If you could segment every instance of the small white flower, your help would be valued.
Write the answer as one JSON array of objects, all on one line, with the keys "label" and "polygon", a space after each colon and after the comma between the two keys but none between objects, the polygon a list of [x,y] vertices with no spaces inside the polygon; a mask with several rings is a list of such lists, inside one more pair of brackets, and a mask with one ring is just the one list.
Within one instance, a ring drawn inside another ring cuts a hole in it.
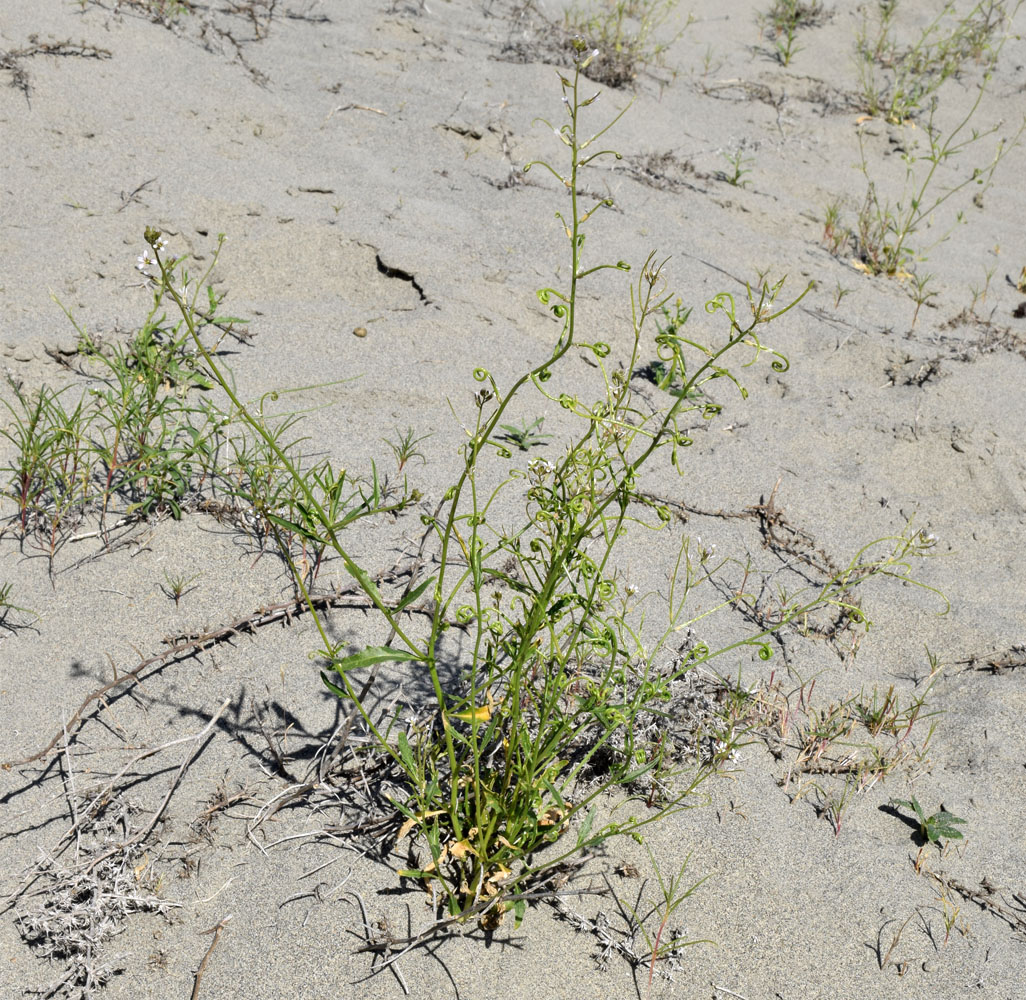
[{"label": "small white flower", "polygon": [[168,243],[166,236],[162,235],[157,238],[154,245],[157,251],[163,251],[167,247]]},{"label": "small white flower", "polygon": [[136,269],[143,271],[148,267],[156,265],[157,261],[149,249],[145,249],[141,255],[137,257]]}]

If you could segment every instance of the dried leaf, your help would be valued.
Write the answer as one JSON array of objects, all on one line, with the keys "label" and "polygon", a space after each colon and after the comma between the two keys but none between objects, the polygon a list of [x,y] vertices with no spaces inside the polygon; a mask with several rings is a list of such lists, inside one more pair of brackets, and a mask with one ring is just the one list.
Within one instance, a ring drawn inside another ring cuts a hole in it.
[{"label": "dried leaf", "polygon": [[417,824],[434,817],[442,814],[444,810],[435,810],[419,814],[413,818],[409,818],[401,825],[396,841],[397,845]]}]

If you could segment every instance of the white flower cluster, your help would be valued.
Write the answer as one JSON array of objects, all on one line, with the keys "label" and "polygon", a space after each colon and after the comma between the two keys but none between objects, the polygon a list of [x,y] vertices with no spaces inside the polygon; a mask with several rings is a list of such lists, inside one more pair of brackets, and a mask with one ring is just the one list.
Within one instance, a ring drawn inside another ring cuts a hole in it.
[{"label": "white flower cluster", "polygon": [[555,465],[551,462],[545,459],[535,458],[529,464],[528,468],[530,473],[538,477],[540,481],[557,471]]},{"label": "white flower cluster", "polygon": [[[160,235],[153,243],[153,247],[148,247],[137,257],[135,267],[147,280],[149,287],[154,287],[162,281],[163,277],[161,271],[153,272],[149,268],[160,267],[156,255],[165,251],[168,245],[168,240],[166,236]],[[190,291],[190,283],[182,277],[176,285],[167,284],[180,299],[186,299]],[[172,256],[166,256],[164,262],[164,271],[169,271],[175,267],[176,259]]]},{"label": "white flower cluster", "polygon": [[148,247],[137,257],[135,267],[148,281],[151,286],[160,280],[160,273],[152,273],[149,269],[158,266],[156,254],[163,251],[166,247],[168,242],[166,237],[160,236],[155,241],[152,248]]},{"label": "white flower cluster", "polygon": [[715,554],[716,547],[716,543],[709,543],[707,546],[702,543],[701,537],[696,535],[695,538],[698,548],[699,560],[704,563]]}]

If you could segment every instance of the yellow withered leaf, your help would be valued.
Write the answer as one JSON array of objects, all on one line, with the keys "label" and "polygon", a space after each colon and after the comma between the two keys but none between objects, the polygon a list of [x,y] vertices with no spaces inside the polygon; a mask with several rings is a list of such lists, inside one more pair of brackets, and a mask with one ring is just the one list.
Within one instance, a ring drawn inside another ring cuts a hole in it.
[{"label": "yellow withered leaf", "polygon": [[490,692],[486,696],[486,703],[481,706],[461,712],[452,713],[452,717],[461,721],[475,725],[489,722],[496,703]]},{"label": "yellow withered leaf", "polygon": [[563,810],[555,806],[550,806],[539,820],[538,825],[542,827],[552,826],[561,821],[565,815]]},{"label": "yellow withered leaf", "polygon": [[443,810],[435,810],[419,814],[413,818],[408,818],[402,825],[398,834],[396,843],[404,839],[413,828],[417,824],[426,820],[442,814]]},{"label": "yellow withered leaf", "polygon": [[468,853],[478,855],[475,849],[470,843],[468,839],[465,839],[451,844],[449,848],[449,853],[458,860],[462,860]]},{"label": "yellow withered leaf", "polygon": [[434,873],[437,869],[436,864],[443,862],[449,853],[449,849],[447,845],[442,845],[437,862],[433,860],[426,865],[422,870],[426,873]]},{"label": "yellow withered leaf", "polygon": [[475,724],[486,723],[490,721],[492,710],[491,706],[486,704],[477,708],[468,710],[463,712],[453,713],[453,717],[461,721]]}]

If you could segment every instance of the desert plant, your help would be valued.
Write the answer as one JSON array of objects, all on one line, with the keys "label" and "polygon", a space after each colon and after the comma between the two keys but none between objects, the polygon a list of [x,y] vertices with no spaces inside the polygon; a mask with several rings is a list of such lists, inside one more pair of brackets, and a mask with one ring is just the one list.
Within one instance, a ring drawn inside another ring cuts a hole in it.
[{"label": "desert plant", "polygon": [[839,308],[841,302],[845,296],[851,293],[854,289],[842,286],[839,281],[835,282],[834,299],[834,306],[835,310]]},{"label": "desert plant", "polygon": [[[45,385],[30,391],[8,378],[15,399],[3,401],[11,419],[0,431],[15,447],[15,456],[5,470],[9,477],[3,495],[15,501],[22,538],[32,536],[51,560],[71,529],[89,514],[98,514],[100,534],[107,534],[107,513],[114,510],[123,522],[166,513],[180,518],[185,500],[220,476],[218,452],[224,447],[225,415],[215,411],[204,394],[213,384],[199,368],[184,323],[168,324],[163,311],[165,288],[153,282],[153,301],[143,325],[126,341],[97,339],[76,323],[71,313],[58,302],[78,332],[79,373],[90,379],[86,386],[70,384],[57,390]],[[212,350],[244,320],[218,313],[221,299],[208,285],[204,308],[198,301],[199,284],[193,284],[182,267],[178,292],[188,298],[198,329],[216,329]],[[144,271],[154,260],[145,254],[137,265]]]},{"label": "desert plant", "polygon": [[895,38],[894,17],[898,6],[896,2],[879,4],[875,27],[865,18],[856,39],[856,65],[860,82],[859,96],[866,113],[882,116],[896,125],[914,117],[929,106],[930,101],[945,80],[959,75],[967,62],[981,63],[987,71],[994,65],[1003,41],[995,42],[1001,25],[1010,24],[1024,1],[1018,0],[1009,12],[1006,0],[983,0],[964,15],[959,15],[955,3],[950,0],[944,4],[911,45],[902,47]]},{"label": "desert plant", "polygon": [[915,326],[921,307],[928,302],[939,294],[936,290],[928,290],[933,280],[933,274],[921,274],[913,271],[909,292],[916,305],[911,325]]},{"label": "desert plant", "polygon": [[837,255],[848,242],[851,236],[850,231],[843,225],[843,200],[839,197],[834,197],[824,206],[823,229],[822,242],[832,254]]},{"label": "desert plant", "polygon": [[724,150],[721,154],[730,167],[730,171],[718,171],[716,175],[719,180],[724,181],[734,187],[746,188],[749,182],[744,179],[751,171],[751,167],[755,162],[754,157],[745,157],[745,151],[748,143],[743,139],[734,150]]},{"label": "desert plant", "polygon": [[[976,144],[999,131],[1000,124],[981,130],[973,124],[991,80],[991,71],[1010,33],[998,34],[1002,25],[1009,25],[1026,0],[1018,0],[1010,10],[1004,0],[985,0],[950,24],[956,5],[947,2],[911,48],[900,49],[894,39],[892,23],[897,3],[880,4],[880,27],[874,40],[862,29],[857,46],[862,77],[863,105],[870,112],[898,125],[925,112],[926,150],[920,150],[910,143],[901,156],[906,167],[901,196],[896,202],[881,195],[866,152],[863,131],[859,129],[860,166],[867,188],[851,233],[839,223],[838,201],[829,208],[823,237],[834,254],[851,242],[862,268],[872,274],[914,276],[917,319],[919,308],[932,296],[924,291],[929,278],[915,278],[915,261],[925,259],[926,249],[911,247],[912,238],[949,200],[971,184],[979,188],[972,201],[980,205],[999,163],[1019,144],[1026,129],[1026,116],[1017,130],[997,142],[991,160],[978,163],[963,179],[936,193],[937,169],[976,148]],[[983,62],[985,70],[972,105],[951,130],[945,133],[938,123],[937,90],[946,78],[957,76],[968,60]],[[964,217],[959,211],[931,246],[947,239]],[[874,74],[877,66],[888,67],[888,85],[881,85]]]},{"label": "desert plant", "polygon": [[528,424],[526,420],[522,420],[520,425],[506,424],[498,425],[502,433],[497,435],[497,439],[511,444],[521,451],[526,451],[535,446],[540,446],[554,435],[542,433],[541,429],[544,423],[544,418],[540,417]]},{"label": "desert plant", "polygon": [[[663,356],[659,356],[635,371],[634,375],[644,378],[661,390],[679,398],[686,393],[683,387],[686,376],[678,368],[677,359],[671,347]],[[661,307],[662,321],[656,318],[657,332],[655,343],[658,348],[667,345],[672,345],[691,315],[692,307],[684,305],[682,300],[678,297],[672,311],[666,303]],[[687,390],[691,398],[696,398],[702,395],[702,391],[698,386]]]},{"label": "desert plant", "polygon": [[[651,995],[656,962],[692,945],[713,942],[691,940],[685,935],[673,932],[670,922],[675,913],[710,876],[704,877],[686,887],[685,877],[691,858],[689,853],[677,873],[665,879],[655,857],[649,848],[649,858],[658,883],[660,898],[650,905],[648,910],[642,911],[641,901],[646,883],[642,885],[634,906],[622,898],[618,902],[629,912],[632,937],[640,932],[647,948],[647,953],[637,956],[639,961],[648,965],[647,996]],[[655,925],[654,930],[650,929],[651,924]]]},{"label": "desert plant", "polygon": [[760,25],[778,33],[789,28],[813,27],[822,23],[828,16],[820,0],[774,0],[768,10],[757,14],[757,20]]},{"label": "desert plant", "polygon": [[45,537],[51,554],[55,551],[60,530],[73,511],[85,505],[91,497],[91,471],[89,457],[89,433],[94,416],[87,398],[80,396],[72,406],[65,403],[71,386],[56,390],[44,385],[34,392],[27,392],[8,375],[8,382],[15,395],[15,402],[3,401],[13,420],[0,431],[15,447],[15,458],[5,470],[10,476],[5,494],[16,502],[22,535],[36,532]]},{"label": "desert plant", "polygon": [[[694,389],[720,378],[747,392],[722,359],[730,352],[746,350],[748,366],[768,354],[776,371],[786,371],[788,361],[760,341],[757,330],[794,307],[777,303],[781,282],[748,294],[748,321],[729,294],[708,301],[706,311],[725,320],[725,335],[714,345],[675,332],[658,337],[658,353],[679,372],[683,391],[668,406],[647,414],[635,403],[628,374],[639,362],[647,323],[667,304],[662,264],[650,255],[631,285],[632,321],[624,358],[612,365],[610,345],[584,338],[578,327],[579,285],[598,271],[630,271],[626,262],[584,264],[585,226],[609,200],[583,207],[580,172],[611,152],[594,146],[625,112],[591,134],[585,133],[581,78],[597,54],[578,42],[574,72],[560,77],[566,118],[558,128],[544,121],[565,148],[568,163],[561,168],[542,160],[526,165],[551,172],[568,195],[568,207],[556,214],[568,240],[568,286],[536,293],[562,325],[550,355],[503,388],[486,368],[477,368],[461,471],[437,508],[420,516],[436,547],[433,576],[412,578],[398,594],[385,592],[355,558],[322,494],[259,416],[244,405],[201,337],[189,303],[175,290],[176,263],[159,248],[160,233],[147,229],[162,284],[177,304],[209,372],[231,401],[231,408],[295,487],[294,519],[267,511],[270,522],[337,557],[388,627],[388,641],[356,648],[331,638],[308,588],[308,578],[292,563],[293,574],[320,633],[324,682],[362,723],[375,752],[388,756],[399,777],[392,800],[404,819],[398,840],[412,836],[413,863],[400,876],[422,882],[455,920],[479,917],[490,927],[511,907],[519,921],[526,907],[525,893],[544,870],[609,837],[639,831],[682,805],[733,748],[726,744],[711,760],[679,775],[651,809],[628,798],[606,820],[599,819],[599,797],[665,767],[665,759],[634,738],[633,723],[643,711],[657,711],[675,679],[727,650],[748,650],[765,659],[773,655],[765,637],[818,607],[848,605],[851,586],[882,573],[908,579],[908,560],[920,553],[919,535],[904,534],[879,555],[867,545],[842,573],[808,593],[793,595],[762,630],[717,650],[692,641],[661,669],[664,646],[687,627],[693,592],[709,578],[702,561],[682,542],[670,590],[668,623],[654,642],[643,642],[632,603],[620,597],[620,570],[613,555],[627,530],[666,530],[671,513],[640,486],[643,469],[658,452],[682,472],[690,440],[681,421],[696,410],[711,420],[720,410],[690,399]],[[512,456],[500,438],[507,409],[532,388],[578,421],[557,461],[531,460],[524,469],[508,468]],[[430,689],[429,702],[381,714],[374,680],[380,665],[411,663]],[[491,514],[497,496],[520,487],[527,517],[516,527],[503,524]],[[572,353],[583,353],[595,365],[597,402],[583,401],[581,378],[563,372]],[[358,516],[403,509],[418,497],[405,491],[390,505],[375,487],[356,508]],[[461,629],[464,655],[453,669],[446,656],[452,629]],[[536,857],[571,831],[568,845]]]},{"label": "desert plant", "polygon": [[798,28],[816,26],[826,18],[821,0],[774,0],[769,10],[758,13],[756,18],[763,32],[769,34],[774,45],[772,55],[782,66],[788,66],[794,55],[802,49],[797,43]]},{"label": "desert plant", "polygon": [[[98,345],[58,300],[58,304],[79,333],[79,349],[103,386],[91,390],[91,456],[95,464],[102,524],[114,496],[127,502],[125,513],[144,517],[165,510],[178,519],[183,511],[181,505],[197,477],[211,474],[218,418],[204,402],[195,401],[189,391],[210,389],[209,378],[197,369],[196,356],[188,350],[188,332],[181,320],[168,326],[164,312],[165,288],[154,284],[152,305],[145,320],[128,344]],[[183,268],[179,275],[179,294],[188,299],[200,325],[229,328],[243,319],[216,315],[220,300],[208,285],[209,313],[199,309],[197,298],[204,279],[195,283]],[[137,267],[144,273],[155,262],[148,252],[138,258]]]},{"label": "desert plant", "polygon": [[203,574],[197,573],[187,577],[184,573],[169,574],[166,570],[163,575],[164,579],[161,589],[168,598],[174,601],[176,608],[179,607],[182,597],[196,588],[189,586]]},{"label": "desert plant", "polygon": [[429,438],[431,434],[417,436],[416,429],[411,426],[401,433],[398,428],[394,429],[395,439],[382,439],[392,452],[396,460],[398,472],[402,472],[406,465],[415,458],[419,458],[422,464],[426,462],[424,455],[417,447],[420,442]]},{"label": "desert plant", "polygon": [[[910,244],[915,234],[934,213],[971,184],[985,192],[992,183],[996,168],[1020,142],[1026,129],[1026,116],[1015,132],[997,142],[990,160],[972,168],[971,172],[961,180],[937,193],[934,188],[938,168],[974,148],[979,141],[998,132],[999,124],[981,131],[971,125],[987,90],[988,77],[979,88],[974,102],[953,129],[944,134],[935,121],[936,103],[923,129],[929,147],[919,155],[914,149],[904,153],[905,175],[901,199],[893,203],[879,194],[865,149],[863,133],[859,132],[861,170],[867,182],[866,196],[859,210],[854,238],[859,259],[868,273],[893,275],[914,270],[914,259],[923,259],[925,249],[914,250]],[[953,222],[931,245],[944,241],[963,218],[960,211]]]},{"label": "desert plant", "polygon": [[12,599],[13,585],[8,580],[0,585],[0,628],[4,628],[10,631],[16,631],[24,626],[24,624],[10,620],[11,612],[17,612],[30,615],[34,618],[38,617],[35,612],[30,609],[15,604]]},{"label": "desert plant", "polygon": [[676,10],[679,0],[574,0],[565,12],[564,27],[569,36],[582,38],[587,45],[597,49],[599,54],[583,72],[589,78],[614,87],[622,87],[631,83],[640,73],[665,66],[665,52],[683,33],[691,21],[690,16],[684,27],[671,35],[661,36],[660,31]]},{"label": "desert plant", "polygon": [[963,834],[956,826],[967,822],[942,808],[928,817],[916,798],[912,797],[908,800],[892,800],[890,804],[904,807],[914,812],[919,824],[919,833],[931,843],[939,844],[941,838],[950,839],[963,839]]}]

